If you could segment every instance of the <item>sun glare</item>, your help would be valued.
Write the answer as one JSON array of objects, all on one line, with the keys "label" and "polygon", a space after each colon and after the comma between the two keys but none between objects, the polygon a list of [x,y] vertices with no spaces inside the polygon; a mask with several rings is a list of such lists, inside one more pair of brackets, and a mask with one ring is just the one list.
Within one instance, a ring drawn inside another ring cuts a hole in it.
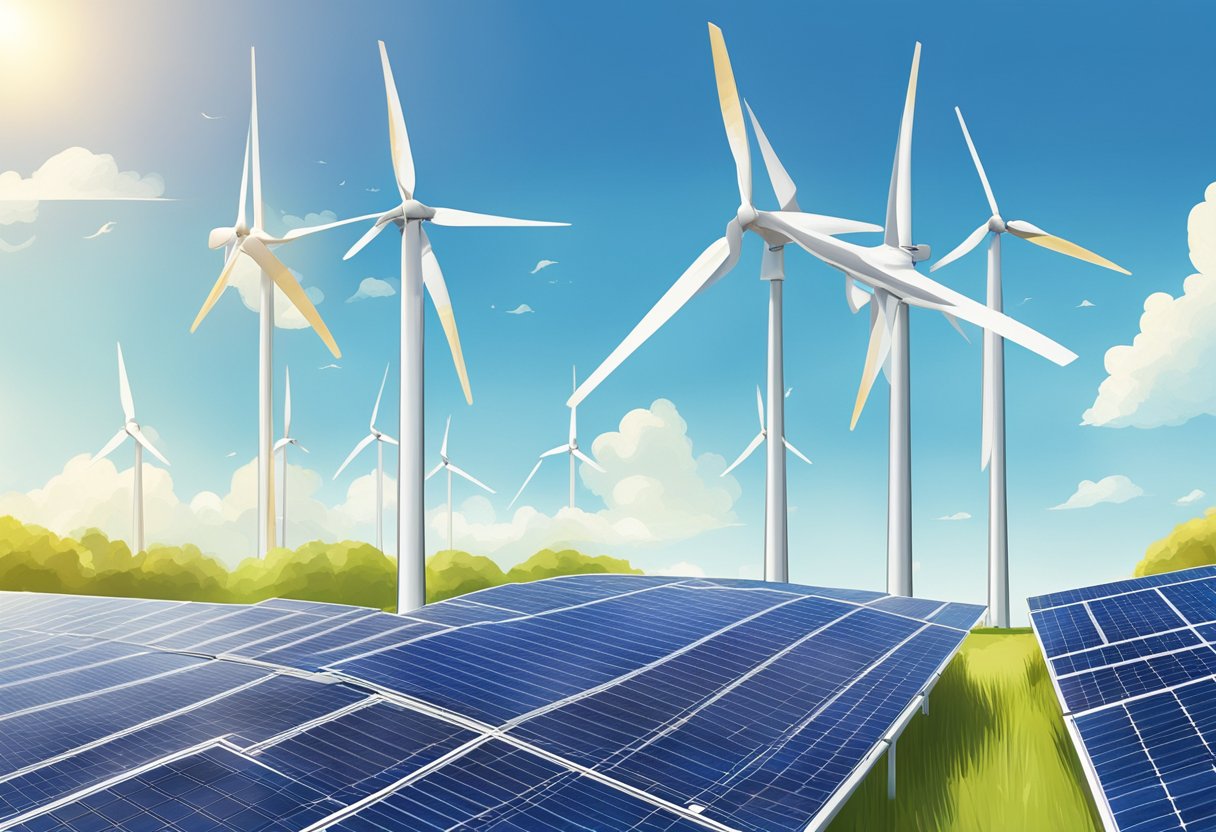
[{"label": "sun glare", "polygon": [[12,0],[0,0],[0,48],[6,50],[19,49],[27,45],[29,33],[28,17],[24,9]]}]

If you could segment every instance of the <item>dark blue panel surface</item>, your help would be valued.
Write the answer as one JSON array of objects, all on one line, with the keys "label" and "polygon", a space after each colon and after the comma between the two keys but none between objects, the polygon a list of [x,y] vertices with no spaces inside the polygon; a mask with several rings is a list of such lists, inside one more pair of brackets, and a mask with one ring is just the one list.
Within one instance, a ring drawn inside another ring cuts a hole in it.
[{"label": "dark blue panel surface", "polygon": [[1060,676],[1160,653],[1172,652],[1201,644],[1201,641],[1191,629],[1183,629],[1125,642],[1103,646],[1053,659],[1051,663],[1056,674]]},{"label": "dark blue panel surface", "polygon": [[1216,651],[1205,645],[1174,653],[1143,659],[1060,678],[1058,682],[1068,710],[1074,713],[1209,676],[1216,673]]},{"label": "dark blue panel surface", "polygon": [[1119,595],[1152,587],[1161,587],[1193,580],[1216,577],[1216,566],[1204,566],[1195,568],[1147,576],[1049,594],[1028,599],[1028,605],[1032,611],[1106,597]]},{"label": "dark blue panel surface", "polygon": [[1191,624],[1198,624],[1216,621],[1216,578],[1161,587],[1160,591]]},{"label": "dark blue panel surface", "polygon": [[1100,627],[1108,642],[1115,642],[1144,636],[1182,627],[1186,624],[1170,607],[1164,598],[1154,588],[1143,591],[1129,593],[1121,596],[1088,602],[1089,609]]},{"label": "dark blue panel surface", "polygon": [[1048,658],[1064,653],[1087,649],[1104,643],[1083,605],[1077,605],[1054,608],[1032,613],[1031,618],[1042,642]]}]

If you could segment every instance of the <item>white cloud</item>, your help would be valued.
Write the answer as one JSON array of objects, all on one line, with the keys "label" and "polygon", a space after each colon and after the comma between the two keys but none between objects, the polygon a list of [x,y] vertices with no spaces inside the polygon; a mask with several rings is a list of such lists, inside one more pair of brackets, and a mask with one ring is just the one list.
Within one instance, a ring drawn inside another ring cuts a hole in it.
[{"label": "white cloud", "polygon": [[284,213],[280,220],[287,230],[292,230],[297,228],[321,225],[337,221],[338,217],[336,213],[331,210],[326,209],[319,212],[309,212],[303,217]]},{"label": "white cloud", "polygon": [[[183,544],[191,543],[231,564],[255,552],[256,508],[256,459],[236,469],[225,495],[203,490],[186,501],[176,494],[170,472],[157,465],[146,465],[144,471],[146,537],[149,543]],[[72,534],[94,526],[115,538],[129,540],[131,518],[132,468],[117,469],[111,457],[90,465],[88,453],[69,459],[61,473],[54,476],[42,487],[27,493],[11,492],[0,495],[0,516],[9,514],[61,534]],[[374,540],[374,471],[352,480],[343,503],[329,508],[315,497],[323,479],[317,471],[288,464],[288,545],[295,547],[310,540]],[[395,479],[385,476],[386,520],[395,506]],[[117,451],[114,457],[130,459],[129,448]]]},{"label": "white cloud", "polygon": [[17,244],[10,244],[0,238],[0,252],[7,253],[15,253],[30,247],[36,241],[36,235],[31,235],[27,240]]},{"label": "white cloud", "polygon": [[37,219],[39,203],[43,201],[86,200],[159,199],[164,192],[164,180],[156,173],[143,174],[133,171],[120,171],[113,157],[107,154],[95,154],[82,147],[71,147],[50,158],[28,178],[13,170],[0,173],[0,225],[22,222],[29,223]]},{"label": "white cloud", "polygon": [[543,259],[538,262],[530,274],[535,274],[542,270],[558,263],[558,261]]},{"label": "white cloud", "polygon": [[651,570],[651,574],[679,577],[702,578],[706,577],[705,571],[699,566],[693,563],[685,561],[682,561],[669,566]]},{"label": "white cloud", "polygon": [[[455,547],[508,560],[526,557],[543,548],[564,545],[588,548],[648,546],[689,538],[737,523],[732,509],[741,491],[734,477],[720,477],[727,460],[714,453],[695,455],[685,422],[672,402],[659,398],[649,408],[632,410],[621,419],[618,431],[601,434],[591,444],[592,454],[605,469],[605,474],[580,464],[579,471],[584,485],[602,500],[605,507],[595,511],[565,507],[550,516],[531,506],[518,507],[510,517],[499,519],[490,501],[478,495],[463,502],[453,516]],[[427,512],[432,551],[447,547],[447,507],[439,506]],[[537,477],[566,475],[565,465],[543,466]]]},{"label": "white cloud", "polygon": [[1193,207],[1188,220],[1190,258],[1197,272],[1184,281],[1182,294],[1176,298],[1162,291],[1148,296],[1133,344],[1113,346],[1105,355],[1106,378],[1100,385],[1094,404],[1083,414],[1082,425],[1150,428],[1169,425],[1178,425],[1203,414],[1216,414],[1216,375],[1208,371],[1216,362],[1216,182],[1206,189],[1205,201]]},{"label": "white cloud", "polygon": [[1083,299],[1076,308],[1090,308],[1095,307],[1095,304],[1087,299]]},{"label": "white cloud", "polygon": [[1202,490],[1198,489],[1194,489],[1176,500],[1174,504],[1181,506],[1185,506],[1193,504],[1205,498],[1207,494]]},{"label": "white cloud", "polygon": [[346,304],[367,299],[378,298],[393,296],[397,293],[395,288],[391,282],[373,277],[367,277],[361,281],[357,290],[353,295],[346,299]]},{"label": "white cloud", "polygon": [[[260,311],[260,287],[261,271],[255,262],[247,256],[241,256],[232,271],[229,281],[230,287],[235,288],[246,308],[254,312]],[[274,323],[276,327],[284,329],[304,329],[309,327],[308,322],[277,285],[274,288]],[[309,286],[305,288],[305,293],[315,306],[320,306],[326,297],[321,289]],[[290,269],[300,283],[304,283],[301,275],[296,270]]]},{"label": "white cloud", "polygon": [[1110,475],[1096,482],[1088,480],[1081,481],[1074,493],[1064,503],[1051,507],[1051,510],[1061,510],[1086,508],[1105,503],[1123,503],[1143,495],[1144,491],[1124,475]]},{"label": "white cloud", "polygon": [[938,518],[938,520],[945,521],[963,521],[972,519],[972,515],[967,512],[957,512],[952,514],[946,515]]},{"label": "white cloud", "polygon": [[528,304],[521,304],[511,310],[507,310],[507,314],[520,315],[535,312]]}]

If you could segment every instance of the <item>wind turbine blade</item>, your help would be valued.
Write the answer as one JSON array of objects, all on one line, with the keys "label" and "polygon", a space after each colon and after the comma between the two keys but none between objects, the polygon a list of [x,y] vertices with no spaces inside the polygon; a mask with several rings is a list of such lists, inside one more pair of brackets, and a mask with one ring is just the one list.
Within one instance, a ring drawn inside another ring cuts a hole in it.
[{"label": "wind turbine blade", "polygon": [[813,464],[811,460],[794,446],[787,440],[783,438],[782,441],[785,448],[789,451],[808,464]]},{"label": "wind turbine blade", "polygon": [[757,384],[756,391],[756,398],[757,412],[760,431],[763,433],[765,430],[765,417],[763,401],[760,387]]},{"label": "wind turbine blade", "polygon": [[133,427],[130,432],[133,438],[156,458],[165,465],[170,466],[169,462],[158,449],[154,447],[143,432],[139,427]]},{"label": "wind turbine blade", "polygon": [[721,477],[725,477],[754,452],[765,439],[765,435],[763,431],[757,434],[735,461],[720,474]]},{"label": "wind turbine blade", "polygon": [[250,236],[245,239],[242,247],[269,276],[317,333],[335,358],[341,358],[341,352],[328,328],[320,316],[312,302],[289,269],[257,238]]},{"label": "wind turbine blade", "polygon": [[970,338],[962,328],[956,316],[953,315],[947,312],[943,312],[942,314],[948,322],[969,345],[971,343]]},{"label": "wind turbine blade", "polygon": [[867,354],[850,424],[850,430],[854,429],[864,407],[880,369],[890,349],[889,323],[882,303],[875,302],[871,307],[871,330]]},{"label": "wind turbine blade", "polygon": [[237,215],[237,227],[247,227],[246,211],[250,158],[250,152],[253,126],[252,121],[247,131],[247,138],[243,162],[239,201]]},{"label": "wind turbine blade", "polygon": [[309,449],[304,446],[294,439],[290,442],[302,451],[302,452],[306,453],[310,453]]},{"label": "wind turbine blade", "polygon": [[748,139],[729,55],[720,28],[710,22],[709,35],[720,107],[731,152],[735,162],[741,204],[750,205],[752,188]]},{"label": "wind turbine blade", "polygon": [[375,435],[369,434],[360,441],[354,448],[333,476],[334,481],[341,475],[342,471],[353,461],[356,456],[376,439]]},{"label": "wind turbine blade", "polygon": [[999,217],[1000,212],[988,179],[960,109],[956,106],[955,111],[972,159],[984,189],[989,206],[993,216]]},{"label": "wind turbine blade", "polygon": [[570,452],[571,448],[569,444],[563,444],[540,454],[540,458],[544,458],[564,453]]},{"label": "wind turbine blade", "polygon": [[[833,236],[841,234],[876,232],[883,231],[882,227],[872,223],[818,214],[791,211],[780,213],[780,218],[797,229]],[[763,216],[769,215],[774,212],[758,212]]]},{"label": "wind turbine blade", "polygon": [[568,227],[570,223],[562,222],[527,220],[440,207],[433,209],[435,213],[429,221],[437,225],[460,227]]},{"label": "wind turbine blade", "polygon": [[128,434],[125,427],[117,432],[91,459],[90,462],[94,463],[107,456],[111,453],[121,444]]},{"label": "wind turbine blade", "polygon": [[381,441],[394,446],[398,446],[399,444],[398,440],[386,434],[380,434]]},{"label": "wind turbine blade", "polygon": [[274,453],[278,453],[283,448],[290,444],[292,444],[293,440],[285,436],[274,443],[272,450]]},{"label": "wind turbine blade", "polygon": [[387,222],[377,222],[370,227],[360,238],[343,256],[342,260],[348,260],[354,256],[376,237],[388,224]]},{"label": "wind turbine blade", "polygon": [[795,212],[800,211],[796,198],[796,186],[771,145],[749,103],[745,100],[744,102],[760,148],[769,179],[781,210]]},{"label": "wind turbine blade", "polygon": [[451,415],[448,416],[441,446],[441,457],[446,459],[447,455],[448,441],[451,419]]},{"label": "wind turbine blade", "polygon": [[251,46],[251,106],[250,139],[252,151],[252,177],[254,220],[254,227],[259,229],[263,228],[262,183],[261,176],[257,101],[256,61],[254,48]]},{"label": "wind turbine blade", "polygon": [[291,430],[291,416],[292,412],[291,397],[290,374],[289,367],[285,367],[285,390],[284,413],[284,436],[290,436]]},{"label": "wind turbine blade", "polygon": [[242,250],[241,246],[236,246],[232,250],[227,259],[216,282],[192,324],[190,328],[191,333],[195,332],[202,321],[214,306],[222,294],[227,285],[236,262],[240,256]]},{"label": "wind turbine blade", "polygon": [[982,241],[990,229],[987,221],[972,232],[954,249],[931,266],[930,273],[935,272],[940,268],[960,258],[968,253]]},{"label": "wind turbine blade", "polygon": [[527,485],[537,472],[543,462],[543,455],[536,463],[516,494],[508,505],[508,510],[513,506],[522,494]]},{"label": "wind turbine blade", "polygon": [[292,229],[279,238],[281,242],[285,242],[305,237],[320,232],[358,222],[377,219],[381,214],[372,213],[319,225]]},{"label": "wind turbine blade", "polygon": [[605,469],[578,448],[572,448],[572,452],[575,457],[592,468],[602,473],[607,473]]},{"label": "wind turbine blade", "polygon": [[1131,274],[1128,270],[1076,244],[1047,232],[1025,221],[1015,220],[1006,224],[1006,229],[1015,235],[1032,243],[1068,256],[1127,275]]},{"label": "wind turbine blade", "polygon": [[857,282],[851,275],[845,274],[845,286],[846,300],[852,313],[855,314],[870,302],[872,294],[857,284]]},{"label": "wind turbine blade", "polygon": [[389,128],[390,148],[396,181],[402,200],[411,199],[415,186],[415,171],[405,121],[384,41],[378,41],[387,101]]},{"label": "wind turbine blade", "polygon": [[[450,296],[440,267],[425,231],[420,229],[423,243],[422,262],[423,282],[438,315],[447,341],[466,402],[471,405],[473,401],[469,379]],[[403,244],[402,249],[402,274],[404,274],[404,263],[405,249]]]},{"label": "wind turbine blade", "polygon": [[916,42],[898,138],[889,191],[884,242],[890,247],[912,246],[911,211],[911,157],[914,114],[921,48],[921,44]]},{"label": "wind turbine blade", "polygon": [[983,351],[982,376],[982,430],[981,453],[981,471],[986,470],[991,461],[993,424],[994,415],[993,408],[993,395],[992,354],[986,339],[985,347]]},{"label": "wind turbine blade", "polygon": [[447,467],[455,474],[476,485],[491,494],[495,494],[495,491],[454,464],[449,463]]},{"label": "wind turbine blade", "polygon": [[[738,245],[732,245],[726,236],[710,244],[675,282],[621,343],[578,388],[566,403],[571,407],[578,405],[639,347],[664,324],[701,289],[733,267],[738,258]],[[731,227],[737,227],[737,221],[731,220]]]},{"label": "wind turbine blade", "polygon": [[369,429],[374,431],[378,414],[378,410],[387,379],[387,377],[391,364],[386,364],[386,368],[382,378],[382,382],[377,395],[369,423]]},{"label": "wind turbine blade", "polygon": [[135,415],[133,400],[120,342],[118,343],[117,350],[120,390],[120,400],[125,419],[129,421],[134,419]]},{"label": "wind turbine blade", "polygon": [[424,481],[431,479],[433,477],[440,471],[444,468],[444,464],[442,461],[434,467],[424,478]]}]

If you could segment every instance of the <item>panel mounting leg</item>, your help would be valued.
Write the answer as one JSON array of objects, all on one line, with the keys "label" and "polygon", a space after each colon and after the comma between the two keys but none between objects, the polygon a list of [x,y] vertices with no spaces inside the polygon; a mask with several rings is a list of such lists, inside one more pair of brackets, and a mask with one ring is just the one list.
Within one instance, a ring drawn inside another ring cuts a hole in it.
[{"label": "panel mounting leg", "polygon": [[929,715],[929,698],[927,694],[922,699],[921,707],[921,711],[923,715]]},{"label": "panel mounting leg", "polygon": [[892,740],[887,751],[888,773],[888,800],[894,800],[896,795],[896,752],[897,740]]}]

